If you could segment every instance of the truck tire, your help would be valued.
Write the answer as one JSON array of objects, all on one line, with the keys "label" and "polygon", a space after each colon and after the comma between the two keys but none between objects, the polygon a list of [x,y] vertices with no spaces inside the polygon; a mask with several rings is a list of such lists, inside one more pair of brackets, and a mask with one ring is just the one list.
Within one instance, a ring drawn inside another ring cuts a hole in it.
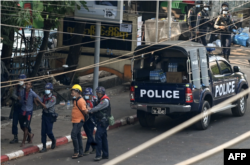
[{"label": "truck tire", "polygon": [[203,114],[203,118],[196,123],[196,128],[199,130],[205,130],[209,127],[210,121],[210,117],[212,116],[208,115],[207,114],[207,110],[210,109],[210,105],[208,101],[205,100],[203,103],[201,113]]},{"label": "truck tire", "polygon": [[152,127],[154,126],[155,116],[149,113],[139,110],[137,110],[137,117],[141,126],[144,127]]},{"label": "truck tire", "polygon": [[[247,108],[247,100],[245,95],[244,97],[240,98],[237,102],[237,106],[231,109],[233,116],[240,117],[244,115]],[[243,89],[241,89],[241,92],[245,90]]]}]

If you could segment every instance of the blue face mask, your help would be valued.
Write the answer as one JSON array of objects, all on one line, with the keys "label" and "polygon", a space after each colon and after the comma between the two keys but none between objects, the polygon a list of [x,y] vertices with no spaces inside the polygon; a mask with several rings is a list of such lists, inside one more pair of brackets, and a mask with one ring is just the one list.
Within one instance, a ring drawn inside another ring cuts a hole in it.
[{"label": "blue face mask", "polygon": [[73,99],[76,99],[76,96],[73,96]]},{"label": "blue face mask", "polygon": [[84,96],[86,100],[89,100],[89,96],[85,95],[87,96]]},{"label": "blue face mask", "polygon": [[49,90],[45,90],[45,94],[47,94],[47,95],[51,93],[51,91]]}]

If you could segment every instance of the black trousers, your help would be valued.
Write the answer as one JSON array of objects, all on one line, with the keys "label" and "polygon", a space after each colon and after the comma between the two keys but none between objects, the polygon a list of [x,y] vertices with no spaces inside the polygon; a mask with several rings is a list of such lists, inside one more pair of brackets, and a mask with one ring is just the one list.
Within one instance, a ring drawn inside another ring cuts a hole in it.
[{"label": "black trousers", "polygon": [[83,146],[81,133],[81,129],[83,126],[84,122],[82,121],[79,123],[73,123],[73,127],[72,129],[71,136],[73,143],[74,149],[74,153],[77,154],[79,153],[81,156],[83,153]]},{"label": "black trousers", "polygon": [[230,53],[231,41],[231,35],[229,34],[221,34],[221,38],[222,50],[222,54],[223,54],[225,58],[229,58]]}]

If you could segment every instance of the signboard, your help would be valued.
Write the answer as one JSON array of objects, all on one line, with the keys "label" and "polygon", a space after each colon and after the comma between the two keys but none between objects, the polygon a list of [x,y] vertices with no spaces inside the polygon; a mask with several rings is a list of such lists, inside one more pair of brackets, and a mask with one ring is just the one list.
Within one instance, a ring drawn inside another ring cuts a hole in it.
[{"label": "signboard", "polygon": [[142,35],[141,37],[142,33],[142,27],[143,21],[142,20],[142,16],[139,16],[137,19],[137,27],[138,25],[137,30],[137,39],[138,43],[137,41],[137,46],[141,45],[141,42],[139,41],[142,41]]},{"label": "signboard", "polygon": [[120,26],[120,31],[123,32],[131,32],[132,30],[132,24],[127,24],[121,23]]},{"label": "signboard", "polygon": [[122,23],[123,15],[123,0],[115,1],[107,1],[97,0],[93,0],[91,1],[85,1],[87,2],[86,4],[88,8],[88,10],[86,10],[83,6],[79,11],[76,7],[74,17],[75,15],[75,19],[80,20],[98,21],[112,22],[115,23]]},{"label": "signboard", "polygon": [[[131,30],[128,30],[128,32],[122,31],[120,29],[120,24],[109,23],[103,22],[103,26],[101,22],[101,37],[117,37],[119,39],[125,39],[132,40],[132,21],[123,21],[122,25],[123,24],[130,25],[129,28],[131,25]],[[132,45],[132,41],[125,41],[112,39],[108,39],[102,40],[102,38],[101,39],[100,44],[100,48],[107,49],[124,50],[131,51]],[[75,24],[74,19],[70,18],[64,18],[64,24],[63,31],[66,32],[71,33],[75,33]],[[89,35],[95,35],[95,26],[96,26],[95,22],[87,22],[85,26],[84,34]],[[82,45],[84,47],[90,47],[95,48],[95,37],[88,36],[84,36],[82,39],[82,43],[93,41],[94,42]],[[63,45],[71,45],[72,36],[74,35],[70,34],[63,34]],[[87,21],[82,21],[85,22]]]}]

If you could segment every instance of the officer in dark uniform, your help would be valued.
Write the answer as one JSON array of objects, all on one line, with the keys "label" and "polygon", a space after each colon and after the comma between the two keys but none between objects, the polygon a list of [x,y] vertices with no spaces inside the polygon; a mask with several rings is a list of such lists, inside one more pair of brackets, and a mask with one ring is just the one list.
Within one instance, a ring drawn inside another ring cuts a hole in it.
[{"label": "officer in dark uniform", "polygon": [[[19,85],[15,86],[15,87],[12,94],[12,98],[14,101],[13,108],[13,112],[10,113],[13,113],[12,128],[12,133],[14,136],[14,138],[11,142],[10,140],[10,144],[17,143],[18,143],[18,127],[17,127],[19,120],[19,115],[21,110],[21,106],[22,106],[20,101],[21,99],[20,93],[23,92],[24,92],[25,88],[24,80],[26,79],[26,75],[24,74],[20,74],[18,78],[19,78]],[[30,133],[31,133],[31,129],[29,126],[28,131]],[[29,137],[27,139],[29,142]]]},{"label": "officer in dark uniform", "polygon": [[56,98],[52,93],[53,88],[53,84],[49,83],[47,83],[45,87],[45,94],[42,100],[40,97],[40,101],[38,98],[37,100],[42,106],[43,107],[42,120],[42,127],[41,134],[42,138],[41,138],[43,146],[43,148],[40,152],[42,153],[47,151],[46,147],[47,137],[47,136],[51,139],[52,143],[51,145],[51,149],[54,149],[56,145],[56,140],[52,131],[53,127],[53,123],[55,122],[55,116],[52,114],[55,114],[55,110]]},{"label": "officer in dark uniform", "polygon": [[109,157],[108,145],[107,134],[107,128],[109,125],[108,117],[112,116],[111,115],[111,110],[110,101],[109,97],[105,94],[105,88],[103,87],[99,87],[96,89],[96,93],[98,97],[98,105],[88,111],[90,113],[94,113],[96,120],[97,126],[97,130],[95,135],[96,145],[97,143],[96,150],[96,156],[94,160],[96,161],[100,161],[102,159],[108,159]]},{"label": "officer in dark uniform", "polygon": [[[87,136],[87,140],[85,150],[86,151],[82,154],[85,156],[87,155],[96,153],[95,142],[93,135],[93,133],[95,125],[95,118],[94,114],[89,114],[89,119],[85,122],[83,127],[85,132]],[[97,98],[94,96],[93,95],[92,88],[86,88],[83,93],[84,98],[86,102],[87,108],[94,108],[97,104]],[[89,150],[90,146],[92,147],[92,151],[90,153]]]},{"label": "officer in dark uniform", "polygon": [[205,46],[207,46],[206,37],[206,35],[205,35],[207,32],[207,27],[211,27],[211,22],[209,21],[210,19],[209,13],[208,13],[210,6],[208,2],[204,2],[203,5],[202,9],[197,15],[197,23],[196,21],[197,31],[196,29],[197,36],[201,36],[199,38],[201,43]]},{"label": "officer in dark uniform", "polygon": [[196,32],[195,28],[197,19],[197,15],[199,11],[200,13],[202,1],[196,1],[195,4],[196,5],[192,7],[188,12],[188,24],[190,32],[190,39],[192,39],[191,41],[195,42],[194,41],[196,40],[194,39],[196,36],[195,32]]},{"label": "officer in dark uniform", "polygon": [[[229,4],[227,2],[223,2],[220,9],[220,13],[218,13],[222,15],[222,9],[226,7],[229,9]],[[232,16],[229,12],[228,10],[228,15],[233,22],[234,22],[234,21]],[[223,51],[222,49],[221,55],[223,55]]]},{"label": "officer in dark uniform", "polygon": [[229,48],[231,45],[231,33],[233,29],[236,29],[236,27],[233,23],[233,21],[228,14],[228,7],[222,7],[222,16],[218,16],[215,23],[214,28],[219,29],[220,29],[221,36],[222,52],[223,56],[224,54],[224,58],[226,58],[229,62],[230,48]]}]

